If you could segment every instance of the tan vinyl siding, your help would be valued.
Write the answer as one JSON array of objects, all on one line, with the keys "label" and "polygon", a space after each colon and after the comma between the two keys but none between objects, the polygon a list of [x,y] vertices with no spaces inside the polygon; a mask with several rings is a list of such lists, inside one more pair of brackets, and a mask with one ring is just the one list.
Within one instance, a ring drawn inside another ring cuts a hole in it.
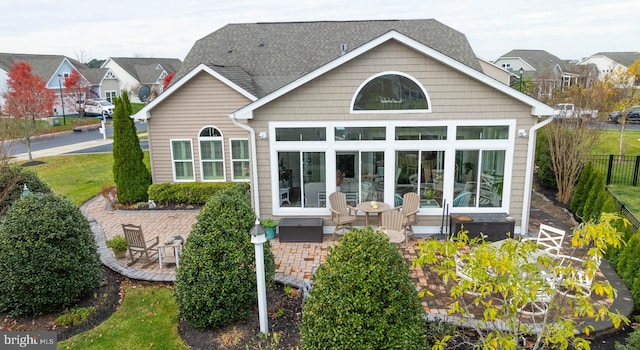
[{"label": "tan vinyl siding", "polygon": [[[531,116],[531,107],[439,62],[397,42],[393,41],[380,46],[267,104],[254,112],[254,119],[249,122],[256,132],[268,131],[268,121],[319,121],[342,120],[389,120],[388,126],[395,120],[414,120],[445,121],[455,119],[482,119],[486,120],[501,119],[517,120],[515,129],[530,129],[537,120]],[[351,101],[361,84],[372,76],[385,71],[395,71],[407,74],[418,80],[424,87],[429,96],[431,104],[431,113],[378,114],[374,113],[350,113]],[[520,216],[522,211],[523,189],[526,162],[528,138],[515,137],[515,146],[513,173],[504,175],[513,177],[510,214]],[[261,212],[264,214],[271,215],[270,153],[268,140],[257,140]],[[419,225],[429,225],[440,226],[441,216],[420,219]],[[332,224],[325,216],[325,224]]]},{"label": "tan vinyl siding", "polygon": [[154,183],[164,183],[173,181],[170,139],[192,139],[195,181],[201,181],[201,177],[198,138],[199,133],[203,127],[208,126],[216,127],[222,132],[225,162],[225,172],[227,181],[231,181],[231,168],[229,138],[249,138],[248,132],[234,125],[228,114],[250,102],[247,98],[208,74],[201,72],[152,110],[149,122],[149,145],[152,156],[152,174]]}]

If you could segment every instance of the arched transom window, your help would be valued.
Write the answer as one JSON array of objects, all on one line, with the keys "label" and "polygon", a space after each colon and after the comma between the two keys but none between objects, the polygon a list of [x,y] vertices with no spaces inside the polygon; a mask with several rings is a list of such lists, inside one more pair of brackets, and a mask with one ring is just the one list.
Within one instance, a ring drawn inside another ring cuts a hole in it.
[{"label": "arched transom window", "polygon": [[354,97],[352,105],[352,111],[356,112],[361,111],[380,111],[385,112],[389,111],[394,112],[402,111],[409,112],[424,112],[430,110],[430,105],[428,97],[424,89],[418,81],[413,78],[398,72],[385,72],[372,77],[362,85]]},{"label": "arched transom window", "polygon": [[220,130],[214,127],[209,126],[204,128],[200,132],[199,137],[201,172],[202,181],[225,181],[224,160],[223,138]]}]

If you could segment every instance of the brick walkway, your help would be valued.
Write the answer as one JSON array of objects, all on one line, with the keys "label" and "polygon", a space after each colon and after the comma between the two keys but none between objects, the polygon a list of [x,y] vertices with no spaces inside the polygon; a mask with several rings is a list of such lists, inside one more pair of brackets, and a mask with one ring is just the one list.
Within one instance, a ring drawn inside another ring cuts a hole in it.
[{"label": "brick walkway", "polygon": [[[160,210],[129,211],[117,210],[109,210],[104,199],[98,196],[86,203],[81,209],[90,220],[97,242],[102,262],[114,270],[130,278],[151,281],[175,281],[175,265],[166,265],[161,268],[156,260],[149,263],[135,263],[130,265],[128,258],[117,260],[106,246],[105,240],[122,234],[121,224],[126,223],[141,225],[145,235],[159,235],[161,240],[167,237],[180,236],[187,238],[198,212],[194,210],[180,210],[176,211]],[[324,235],[322,243],[281,243],[276,239],[270,241],[276,264],[276,281],[299,288],[304,280],[311,279],[313,269],[325,262],[329,249],[335,242],[330,235]],[[442,285],[436,275],[427,269],[411,267],[412,277],[419,289],[427,288],[435,295],[423,297],[423,307],[433,318],[446,317],[448,306],[452,300],[447,287]],[[537,231],[541,222],[570,232],[575,223],[570,214],[557,208],[540,196],[534,193],[530,217],[529,230],[530,234]],[[611,305],[627,316],[631,314],[633,302],[627,289],[605,260],[596,278],[607,278],[618,290],[618,297],[614,300],[596,300],[596,303]],[[418,239],[402,247],[403,256],[408,263],[412,262],[418,253],[417,243],[422,239]],[[611,328],[610,323],[595,324],[596,332]]]}]

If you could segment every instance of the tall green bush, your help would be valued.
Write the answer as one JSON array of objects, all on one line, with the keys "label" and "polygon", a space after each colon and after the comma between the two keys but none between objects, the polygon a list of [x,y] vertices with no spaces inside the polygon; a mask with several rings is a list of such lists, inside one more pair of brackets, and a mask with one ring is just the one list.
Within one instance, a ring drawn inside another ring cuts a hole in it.
[{"label": "tall green bush", "polygon": [[338,244],[331,249],[325,264],[321,265],[313,277],[313,286],[303,310],[301,330],[302,349],[427,349],[426,332],[426,323],[423,317],[424,313],[414,284],[411,279],[409,269],[396,245],[390,243],[384,235],[369,228],[352,230],[343,236]]},{"label": "tall green bush", "polygon": [[640,231],[632,235],[627,244],[618,255],[617,260],[616,270],[618,274],[630,290],[634,301],[634,305],[636,310],[640,309],[640,269],[638,268],[640,265]]},{"label": "tall green bush", "polygon": [[582,170],[579,180],[574,191],[570,205],[571,212],[578,214],[576,215],[582,216],[582,211],[584,204],[589,192],[589,188],[587,186],[590,180],[593,173],[594,169],[592,162],[588,162],[586,166]]},{"label": "tall green bush", "polygon": [[592,179],[589,183],[588,193],[584,205],[581,218],[586,221],[597,219],[600,216],[606,195],[605,182],[604,176],[601,171],[592,171]]},{"label": "tall green bush", "polygon": [[120,203],[127,204],[132,204],[138,202],[146,202],[148,198],[147,190],[151,184],[151,175],[144,162],[144,154],[140,146],[134,121],[130,117],[131,108],[127,92],[123,91],[121,97],[115,99],[115,105],[113,117],[113,128],[114,132],[113,153],[114,160],[113,169],[114,180],[117,188],[117,198]]},{"label": "tall green bush", "polygon": [[[199,214],[183,250],[179,267],[176,273],[175,290],[176,298],[181,316],[193,326],[200,328],[220,328],[236,320],[245,318],[250,315],[257,302],[255,259],[255,250],[250,237],[250,232],[255,222],[256,217],[251,207],[245,186],[240,186],[222,191],[211,198]],[[265,272],[268,285],[272,284],[275,268],[274,258],[267,241],[264,245]]]},{"label": "tall green bush", "polygon": [[10,164],[0,170],[0,217],[4,215],[9,206],[21,197],[25,183],[31,192],[51,193],[51,190],[47,184],[40,179],[34,171],[28,169],[15,164]]},{"label": "tall green bush", "polygon": [[535,162],[537,166],[537,175],[540,182],[544,187],[552,189],[557,189],[557,184],[550,154],[548,138],[544,129],[544,127],[538,134],[536,142],[536,149]]},{"label": "tall green bush", "polygon": [[32,193],[17,200],[7,213],[0,226],[0,294],[0,311],[9,312],[14,315],[37,314],[58,310],[63,306],[67,306],[99,284],[101,277],[99,257],[89,224],[78,208],[67,199],[55,194]]}]

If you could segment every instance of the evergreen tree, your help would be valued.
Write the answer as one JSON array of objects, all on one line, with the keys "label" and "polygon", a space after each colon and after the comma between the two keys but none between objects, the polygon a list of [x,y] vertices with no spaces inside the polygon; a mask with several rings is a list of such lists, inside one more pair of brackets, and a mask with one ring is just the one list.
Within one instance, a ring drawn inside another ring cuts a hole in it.
[{"label": "evergreen tree", "polygon": [[582,210],[584,207],[584,203],[588,195],[589,191],[587,185],[592,175],[594,168],[592,162],[588,162],[586,166],[583,169],[578,183],[574,191],[570,206],[570,210],[577,215],[582,216]]},{"label": "evergreen tree", "polygon": [[121,98],[115,98],[115,105],[113,117],[113,126],[114,134],[113,151],[114,163],[113,167],[114,181],[117,187],[117,197],[119,202],[125,204],[130,204],[138,202],[146,202],[148,199],[148,189],[151,184],[151,175],[144,162],[144,155],[140,146],[134,121],[130,118],[131,112],[131,108],[127,92],[123,90]]}]

